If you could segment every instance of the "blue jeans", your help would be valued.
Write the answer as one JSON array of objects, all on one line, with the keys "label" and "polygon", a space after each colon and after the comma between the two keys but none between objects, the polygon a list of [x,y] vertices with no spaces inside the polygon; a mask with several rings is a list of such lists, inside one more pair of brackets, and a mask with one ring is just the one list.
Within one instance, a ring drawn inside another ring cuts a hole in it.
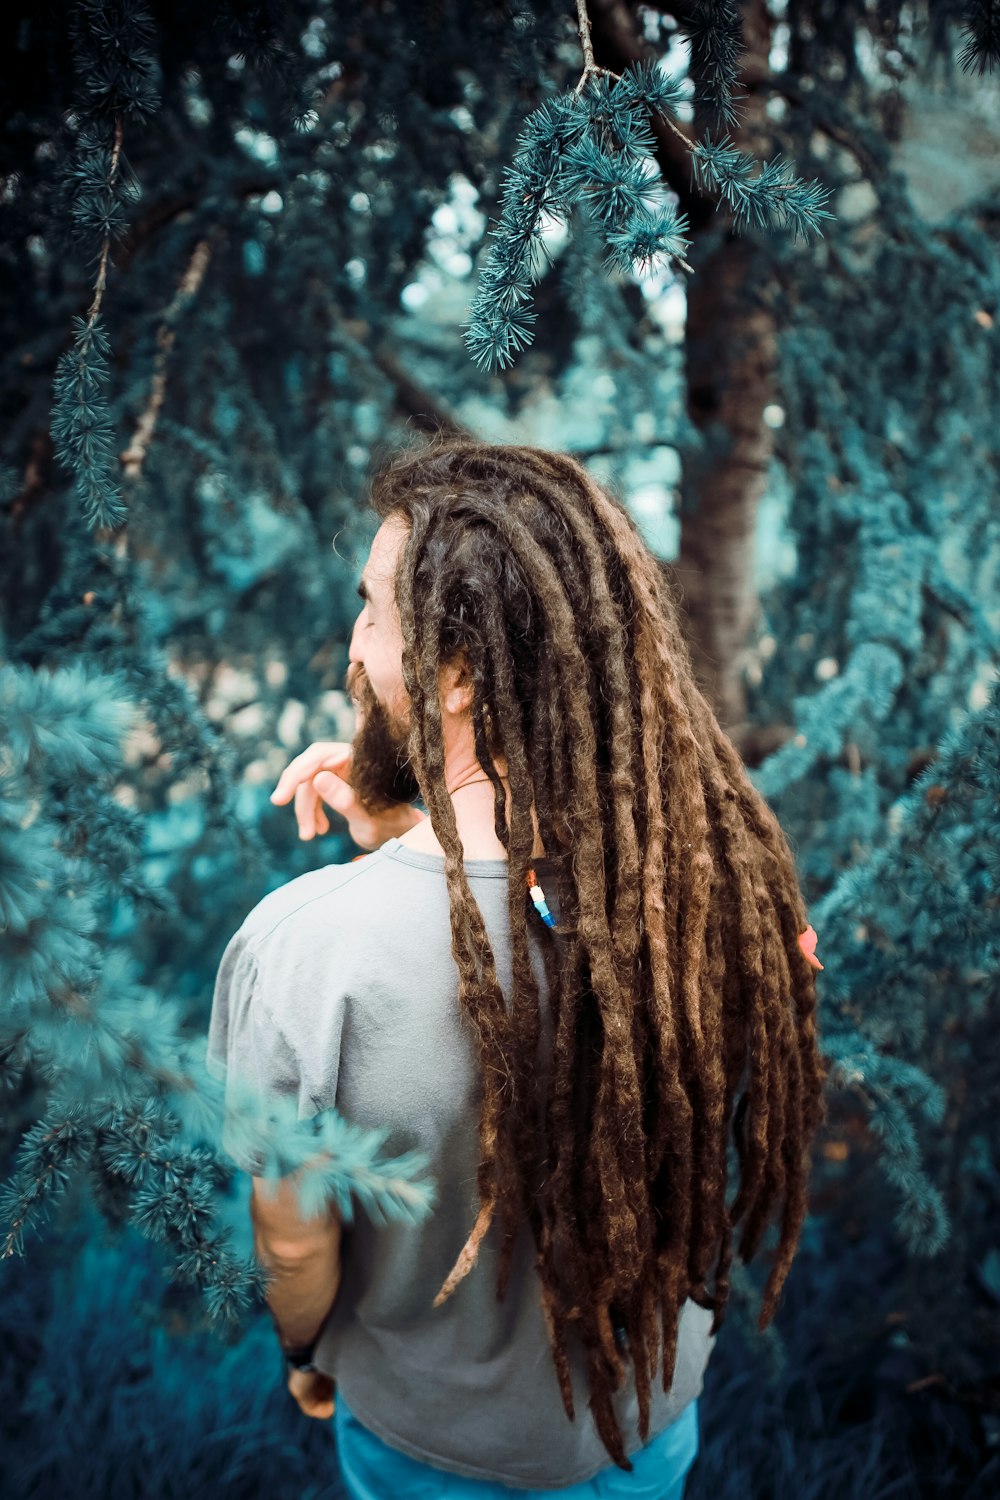
[{"label": "blue jeans", "polygon": [[351,1500],[539,1500],[548,1496],[558,1500],[682,1500],[686,1478],[699,1449],[697,1399],[689,1403],[678,1419],[631,1457],[633,1469],[630,1474],[611,1463],[591,1479],[560,1489],[529,1490],[513,1489],[499,1482],[469,1478],[433,1467],[392,1448],[361,1424],[347,1407],[339,1390],[336,1395],[334,1422],[341,1475]]}]

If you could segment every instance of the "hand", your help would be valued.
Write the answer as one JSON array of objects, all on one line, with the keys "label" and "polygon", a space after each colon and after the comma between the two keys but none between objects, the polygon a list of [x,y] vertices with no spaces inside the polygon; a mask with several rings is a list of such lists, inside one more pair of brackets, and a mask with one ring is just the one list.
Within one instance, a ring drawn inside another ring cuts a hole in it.
[{"label": "hand", "polygon": [[319,1419],[331,1419],[334,1413],[335,1403],[335,1380],[324,1372],[291,1369],[288,1374],[288,1389],[305,1415]]},{"label": "hand", "polygon": [[351,747],[350,742],[315,742],[290,762],[281,775],[270,799],[276,805],[284,805],[294,796],[294,807],[300,839],[307,840],[329,831],[330,825],[323,804],[337,811],[346,819],[351,838],[362,849],[370,851],[379,847],[389,839],[403,834],[427,815],[409,804],[398,804],[373,815],[363,808],[355,796],[349,780]]}]

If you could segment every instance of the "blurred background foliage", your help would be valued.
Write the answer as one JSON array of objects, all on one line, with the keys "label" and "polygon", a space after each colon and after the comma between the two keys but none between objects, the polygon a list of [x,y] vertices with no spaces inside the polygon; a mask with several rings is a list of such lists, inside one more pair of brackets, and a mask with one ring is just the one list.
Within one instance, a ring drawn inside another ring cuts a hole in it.
[{"label": "blurred background foliage", "polygon": [[201,1063],[212,978],[225,941],[265,890],[356,851],[336,829],[318,844],[298,843],[292,815],[267,801],[282,766],[311,740],[350,735],[343,685],[357,578],[375,522],[364,510],[365,476],[379,454],[440,426],[572,451],[620,494],[678,587],[704,688],[792,838],[819,937],[821,1017],[835,1095],[816,1161],[811,1214],[774,1328],[753,1331],[758,1266],[737,1287],[702,1396],[703,1446],[687,1493],[781,1496],[993,1495],[1000,1486],[1000,1057],[998,1049],[1000,754],[997,452],[1000,132],[996,6],[817,0],[662,5],[590,0],[595,62],[615,72],[654,61],[681,86],[674,124],[693,141],[718,128],[725,36],[740,28],[731,139],[762,162],[780,154],[831,194],[822,237],[743,229],[693,177],[689,147],[663,118],[650,122],[663,190],[689,227],[688,272],[664,256],[634,274],[608,267],[592,221],[549,215],[539,226],[533,341],[499,374],[476,368],[462,337],[518,136],[530,111],[575,87],[583,66],[574,5],[544,0],[172,5],[76,0],[4,12],[0,206],[0,987],[3,1491],[6,1495],[338,1494],[331,1433],[303,1419],[284,1393],[270,1325],[255,1303],[245,1193],[217,1153],[218,1097]]}]

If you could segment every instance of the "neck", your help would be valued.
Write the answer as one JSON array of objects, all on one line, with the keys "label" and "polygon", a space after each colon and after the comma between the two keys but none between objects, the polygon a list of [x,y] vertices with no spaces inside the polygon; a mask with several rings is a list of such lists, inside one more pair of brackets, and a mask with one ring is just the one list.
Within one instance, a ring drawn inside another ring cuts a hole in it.
[{"label": "neck", "polygon": [[[466,858],[505,858],[507,851],[496,835],[494,821],[494,789],[470,744],[449,747],[445,745],[445,784],[452,802],[458,834]],[[425,819],[403,837],[406,843],[433,853],[443,854],[443,850],[432,830],[429,819]],[[495,764],[507,792],[506,803],[508,827],[510,815],[510,795],[507,764],[501,756]],[[543,857],[545,853],[537,832],[537,820],[532,809],[535,832],[534,857]]]},{"label": "neck", "polygon": [[[453,794],[462,787],[470,784],[485,785],[490,796],[492,792],[486,773],[477,757],[471,728],[466,724],[462,726],[462,732],[453,736],[448,732],[450,727],[446,720],[444,726],[444,782],[449,794]],[[495,759],[496,769],[502,778],[506,778],[508,767],[501,755]]]},{"label": "neck", "polygon": [[[449,795],[452,796],[458,791],[462,790],[466,786],[478,784],[487,784],[492,786],[489,776],[484,772],[478,775],[473,775],[455,785],[448,786]],[[506,783],[508,777],[504,774],[498,772],[501,782]]]}]

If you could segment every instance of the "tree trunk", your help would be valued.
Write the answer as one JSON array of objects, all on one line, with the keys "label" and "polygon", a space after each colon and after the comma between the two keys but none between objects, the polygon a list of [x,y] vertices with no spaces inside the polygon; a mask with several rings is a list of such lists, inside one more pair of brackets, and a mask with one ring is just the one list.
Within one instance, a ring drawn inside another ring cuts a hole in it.
[{"label": "tree trunk", "polygon": [[[683,592],[694,665],[723,725],[738,739],[745,725],[744,652],[758,611],[754,580],[754,545],[757,506],[765,487],[773,446],[771,431],[763,419],[764,408],[775,399],[776,330],[766,287],[768,257],[749,239],[731,233],[731,215],[719,215],[714,224],[703,226],[691,249],[695,274],[689,282],[686,338],[688,415],[707,443],[705,450],[685,463],[682,491],[681,542],[676,574]],[[771,23],[764,0],[753,0],[743,7],[744,56],[741,71],[744,84],[768,75]],[[767,154],[765,99],[758,90],[740,100],[740,122],[732,134],[736,145],[753,153]],[[699,138],[710,122],[697,114],[695,124]]]},{"label": "tree trunk", "polygon": [[[681,547],[674,574],[683,594],[686,633],[699,680],[724,726],[739,744],[745,726],[744,651],[758,609],[754,585],[754,538],[757,506],[765,485],[772,449],[771,431],[763,420],[764,407],[774,400],[775,327],[766,285],[768,257],[748,239],[731,234],[731,218],[693,185],[689,153],[674,133],[658,123],[656,148],[666,184],[678,195],[692,232],[690,259],[696,274],[688,280],[686,347],[688,414],[708,445],[703,452],[686,454],[682,484]],[[618,71],[650,53],[624,0],[589,0],[597,61]],[[747,0],[743,7],[744,54],[740,72],[745,85],[769,75],[771,23],[765,0]],[[759,154],[768,151],[764,92],[760,90],[739,95],[740,124],[729,134],[740,148]],[[692,137],[720,136],[713,123],[697,112]],[[683,18],[687,6],[672,2],[670,13]]]}]

